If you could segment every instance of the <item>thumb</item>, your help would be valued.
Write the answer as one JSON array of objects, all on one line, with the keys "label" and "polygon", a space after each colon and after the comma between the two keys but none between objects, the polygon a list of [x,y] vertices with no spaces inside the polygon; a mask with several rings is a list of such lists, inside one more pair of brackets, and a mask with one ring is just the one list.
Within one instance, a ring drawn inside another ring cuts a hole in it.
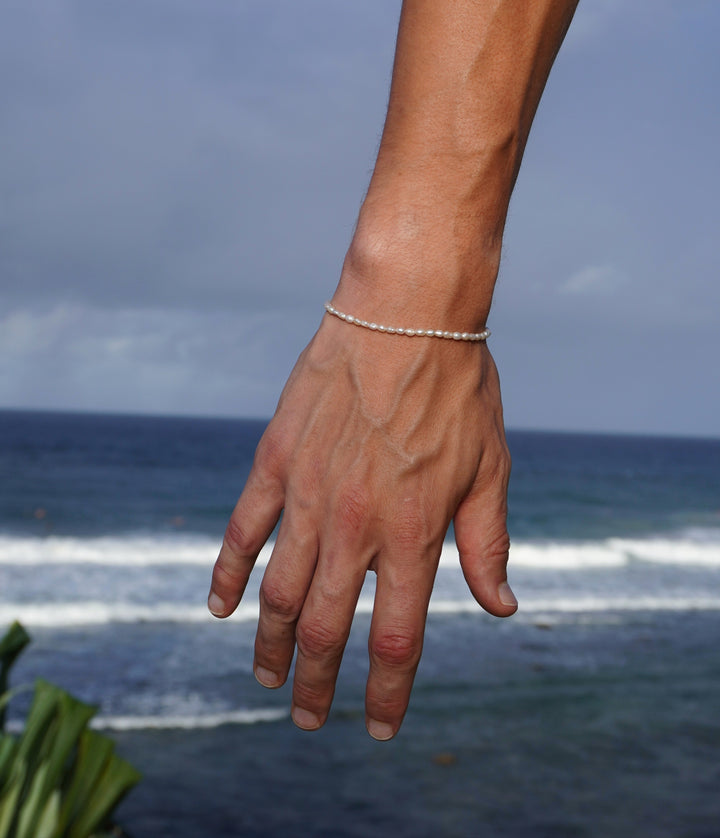
[{"label": "thumb", "polygon": [[474,597],[485,610],[498,617],[511,616],[517,609],[517,601],[507,581],[507,569],[509,542],[507,527],[507,480],[496,477],[489,483],[477,483],[459,507],[454,518],[455,535],[463,574]]}]

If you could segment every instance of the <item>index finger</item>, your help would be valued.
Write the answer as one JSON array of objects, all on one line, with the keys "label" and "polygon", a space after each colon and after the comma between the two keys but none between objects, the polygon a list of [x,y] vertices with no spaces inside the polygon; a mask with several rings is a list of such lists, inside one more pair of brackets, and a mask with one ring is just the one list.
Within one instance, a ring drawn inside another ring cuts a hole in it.
[{"label": "index finger", "polygon": [[263,475],[258,467],[253,467],[245,487],[233,511],[226,529],[221,549],[213,570],[210,592],[208,598],[208,607],[212,614],[218,617],[227,617],[235,610],[241,599],[258,554],[268,539],[279,518],[284,502],[284,494],[280,482]]}]

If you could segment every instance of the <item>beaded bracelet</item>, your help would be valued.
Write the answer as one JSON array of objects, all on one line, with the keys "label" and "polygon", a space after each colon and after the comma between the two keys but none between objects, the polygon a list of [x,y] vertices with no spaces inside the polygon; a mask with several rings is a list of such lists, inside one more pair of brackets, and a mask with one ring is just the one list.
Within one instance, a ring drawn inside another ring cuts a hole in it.
[{"label": "beaded bracelet", "polygon": [[375,331],[391,334],[404,335],[410,337],[431,337],[461,341],[469,341],[474,342],[485,341],[491,334],[490,330],[486,328],[477,333],[457,332],[428,329],[414,329],[391,327],[373,322],[369,322],[340,311],[334,307],[331,303],[327,302],[324,307],[327,313],[336,317],[345,322]]}]

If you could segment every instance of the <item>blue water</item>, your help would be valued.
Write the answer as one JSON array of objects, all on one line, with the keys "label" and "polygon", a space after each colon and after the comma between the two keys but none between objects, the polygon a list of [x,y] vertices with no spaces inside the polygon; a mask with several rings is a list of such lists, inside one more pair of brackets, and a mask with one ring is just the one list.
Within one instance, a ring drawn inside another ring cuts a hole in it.
[{"label": "blue water", "polygon": [[[391,743],[374,743],[364,731],[363,700],[372,581],[362,594],[330,718],[324,730],[309,735],[295,729],[288,719],[289,687],[271,693],[256,685],[251,670],[257,588],[268,553],[264,550],[244,603],[226,623],[209,618],[204,606],[210,571],[231,508],[248,472],[263,422],[0,412],[0,625],[20,617],[35,639],[15,672],[15,682],[46,676],[101,707],[98,723],[146,776],[118,813],[134,838],[230,836],[719,836],[720,815],[720,441],[516,432],[508,435],[513,459],[510,505],[511,581],[521,603],[517,616],[503,622],[482,613],[467,594],[451,540],[446,545],[430,610],[425,649],[408,715],[400,735]],[[21,699],[12,710],[16,724],[24,711]]]}]

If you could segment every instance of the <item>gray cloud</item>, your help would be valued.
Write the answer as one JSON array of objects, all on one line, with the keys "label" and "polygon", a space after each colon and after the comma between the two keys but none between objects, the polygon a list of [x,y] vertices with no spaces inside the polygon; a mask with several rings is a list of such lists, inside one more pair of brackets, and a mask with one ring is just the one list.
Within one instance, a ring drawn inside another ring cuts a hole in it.
[{"label": "gray cloud", "polygon": [[[185,1],[5,3],[0,10],[0,118],[4,127],[0,163],[0,405],[268,415],[294,358],[317,324],[323,299],[334,287],[382,126],[399,3],[380,0],[358,6],[333,2],[196,2]],[[720,355],[717,236],[720,177],[714,161],[720,118],[716,101],[720,64],[713,34],[720,23],[720,7],[710,2],[582,2],[541,104],[511,208],[503,264],[492,318],[493,346],[503,374],[508,415],[514,425],[718,433],[720,394],[706,385],[709,368]]]},{"label": "gray cloud", "polygon": [[[349,21],[328,3],[301,8],[288,4],[242,4],[225,9],[218,4],[132,3],[98,4],[68,4],[46,16],[20,9],[2,29],[16,34],[6,45],[11,69],[4,98],[3,211],[5,293],[17,301],[31,298],[90,300],[96,303],[216,307],[278,303],[277,286],[285,288],[284,303],[290,306],[336,275],[380,124],[392,46],[394,7]],[[382,28],[383,42],[345,51],[330,23],[356,23],[367,38]],[[346,119],[356,107],[367,122]],[[384,69],[371,65],[380,49]]]}]

